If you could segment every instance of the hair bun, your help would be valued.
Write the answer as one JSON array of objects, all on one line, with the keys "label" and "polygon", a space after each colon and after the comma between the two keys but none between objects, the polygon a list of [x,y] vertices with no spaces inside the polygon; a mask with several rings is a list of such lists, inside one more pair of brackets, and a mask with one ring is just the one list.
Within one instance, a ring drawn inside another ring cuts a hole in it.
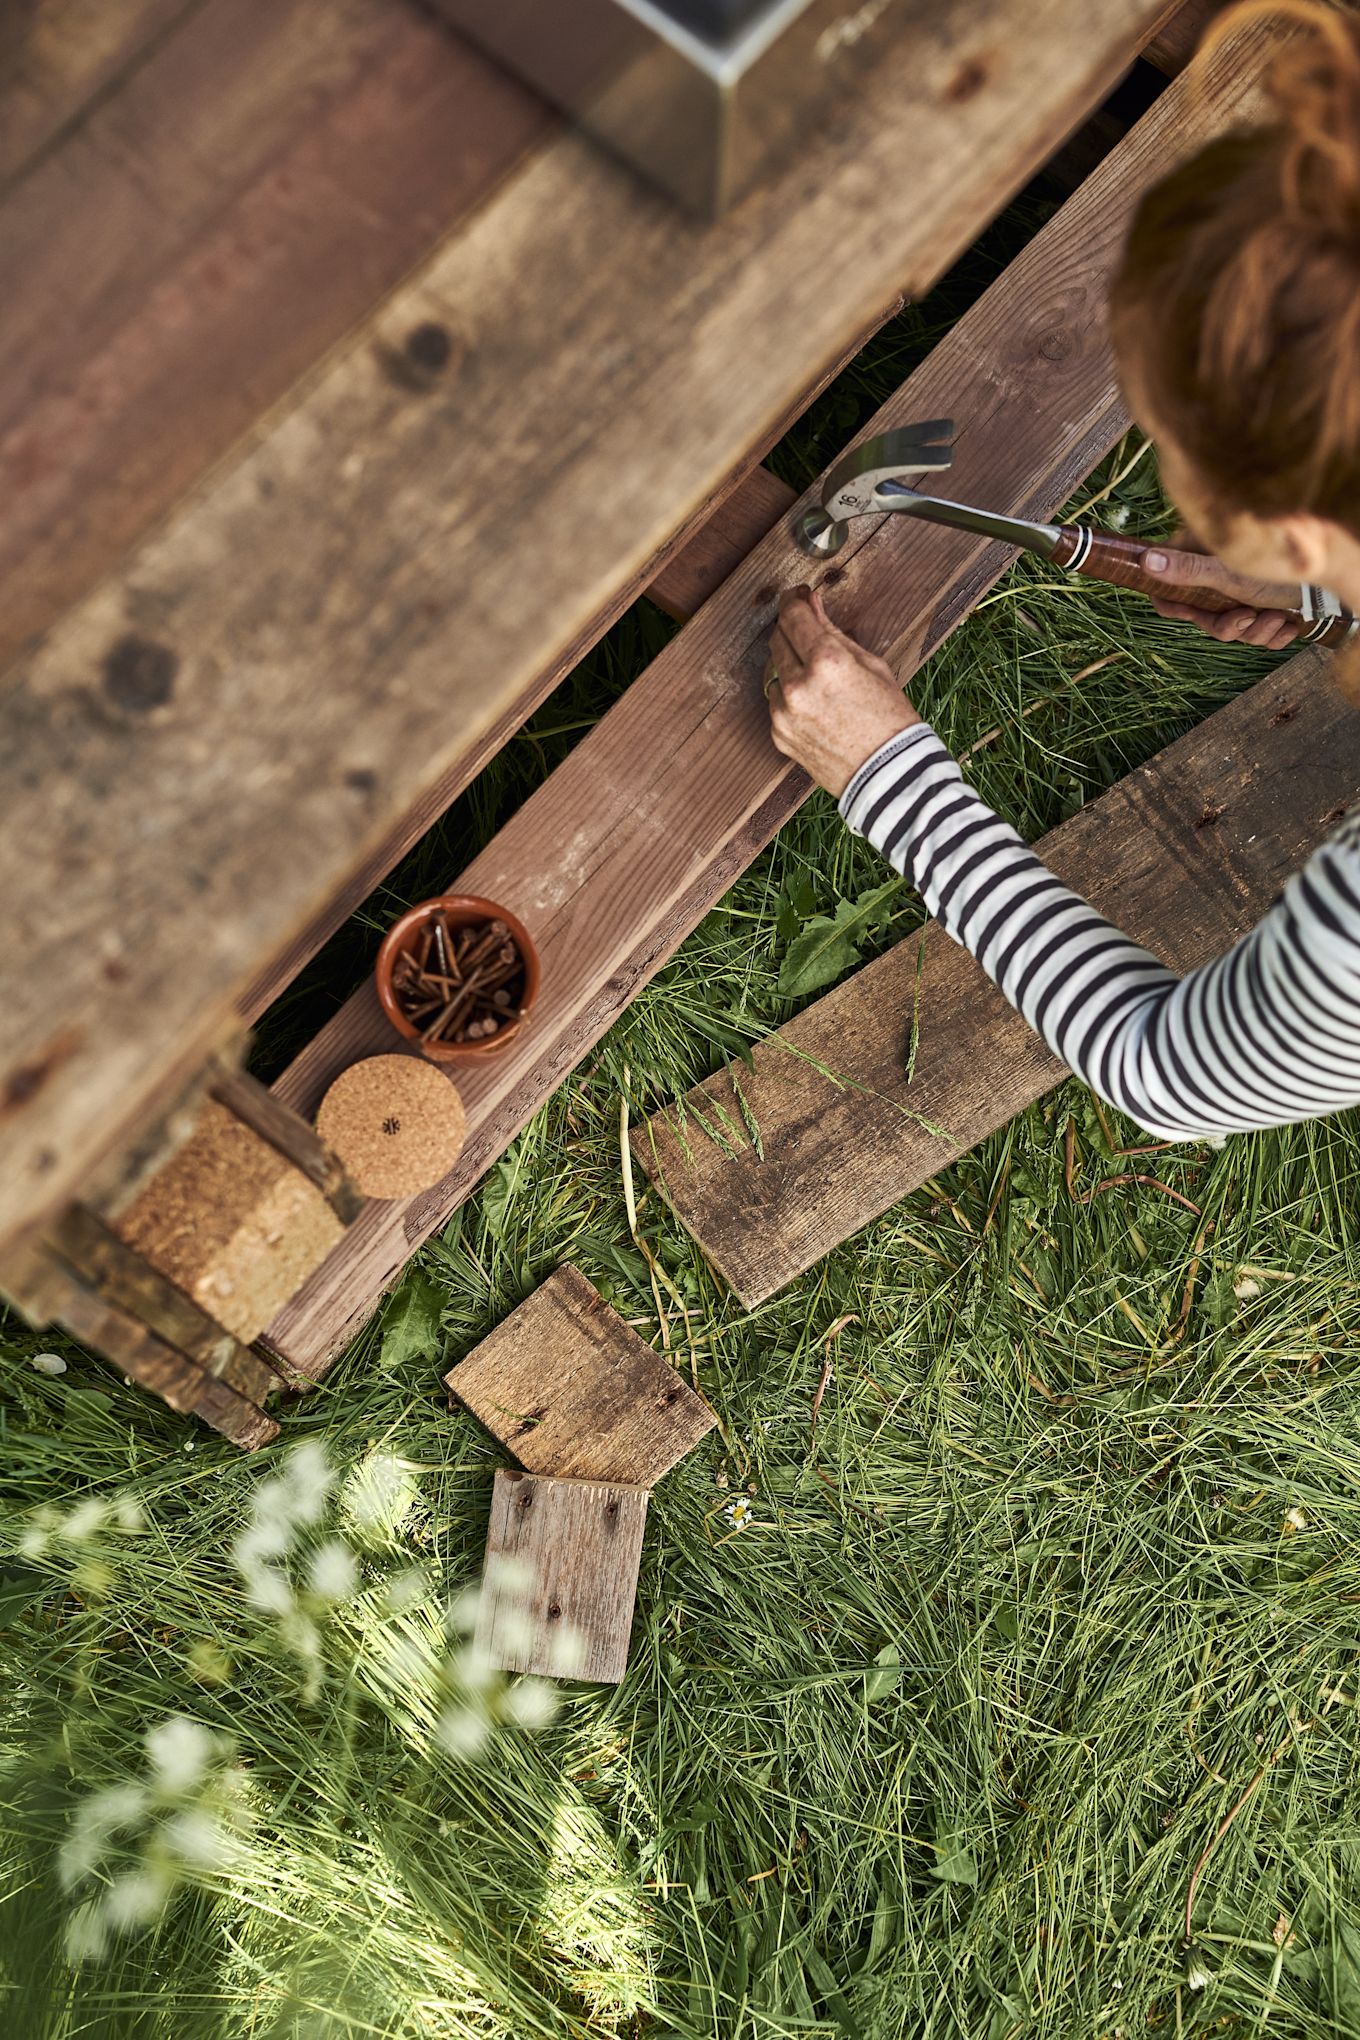
[{"label": "hair bun", "polygon": [[1286,31],[1268,76],[1267,89],[1284,135],[1279,157],[1282,207],[1297,225],[1360,241],[1360,24],[1354,15],[1322,0],[1244,0],[1213,21],[1200,47],[1214,50],[1247,24],[1270,21]]}]

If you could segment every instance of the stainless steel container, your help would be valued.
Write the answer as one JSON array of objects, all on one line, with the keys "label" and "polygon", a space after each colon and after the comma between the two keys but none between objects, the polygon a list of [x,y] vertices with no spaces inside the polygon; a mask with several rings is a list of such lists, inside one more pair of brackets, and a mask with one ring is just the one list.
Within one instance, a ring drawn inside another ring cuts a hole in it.
[{"label": "stainless steel container", "polygon": [[435,0],[448,19],[641,169],[702,214],[718,215],[805,135],[820,106],[883,48],[921,0]]}]

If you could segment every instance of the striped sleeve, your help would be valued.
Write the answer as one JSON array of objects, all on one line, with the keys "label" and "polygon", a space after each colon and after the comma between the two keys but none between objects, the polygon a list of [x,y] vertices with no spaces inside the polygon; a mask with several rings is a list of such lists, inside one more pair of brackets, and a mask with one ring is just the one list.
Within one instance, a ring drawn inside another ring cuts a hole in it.
[{"label": "striped sleeve", "polygon": [[1095,1090],[1157,1137],[1179,1139],[1288,1124],[1360,1103],[1360,809],[1355,812],[1294,878],[1258,926],[1223,956],[1181,978],[1117,929],[1057,878],[965,782],[957,764],[929,725],[919,724],[893,738],[859,769],[840,800],[846,822],[915,884],[931,914],[968,950],[1047,1045]]}]

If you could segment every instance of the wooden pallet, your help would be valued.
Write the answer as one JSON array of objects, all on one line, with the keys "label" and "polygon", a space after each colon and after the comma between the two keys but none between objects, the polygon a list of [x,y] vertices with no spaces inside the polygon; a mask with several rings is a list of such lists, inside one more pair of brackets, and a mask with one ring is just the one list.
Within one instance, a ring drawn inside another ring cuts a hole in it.
[{"label": "wooden pallet", "polygon": [[[435,1189],[405,1203],[369,1207],[335,1255],[280,1313],[265,1338],[299,1373],[319,1377],[368,1316],[416,1246],[438,1228],[556,1085],[807,795],[808,781],[773,750],[760,685],[766,636],[781,589],[810,574],[781,525],[758,547],[545,784],[451,886],[513,901],[542,952],[545,979],[532,1030],[521,1043],[460,1079],[470,1130],[458,1167]],[[1103,327],[1106,280],[1138,193],[1175,158],[1249,105],[1266,38],[1258,34],[1205,76],[1187,73],[986,293],[866,429],[953,412],[963,424],[949,481],[960,497],[1031,516],[1051,515],[1127,425]],[[905,679],[964,617],[1012,555],[966,534],[887,519],[858,529],[824,581],[834,614],[886,654]],[[279,1079],[278,1094],[304,1114],[342,1067],[386,1042],[386,1028],[371,987],[362,987]]]},{"label": "wooden pallet", "polygon": [[[859,339],[908,291],[924,288],[1082,115],[1171,11],[1164,0],[1090,0],[1077,34],[1062,0],[959,0],[924,14],[916,31],[788,170],[716,228],[690,223],[581,138],[556,131],[269,420],[77,600],[5,679],[8,742],[0,759],[0,877],[11,895],[44,902],[10,946],[11,992],[0,1015],[0,1245],[49,1219],[78,1194],[89,1169],[161,1108],[169,1065],[204,1056],[227,1016],[272,963],[283,969],[390,848],[398,819],[420,818],[487,736],[576,660]],[[10,342],[35,347],[26,372],[7,380],[36,415],[57,385],[38,381],[38,322],[136,327],[140,306],[116,297],[69,302],[109,261],[98,231],[47,207],[47,231],[66,253],[55,273],[38,223],[25,226],[25,263],[49,279],[45,310],[27,297]],[[20,171],[4,202],[27,201],[118,105],[150,135],[181,120],[206,150],[213,126],[191,118],[215,66],[193,71],[198,100],[138,99],[181,42],[167,33],[126,85]],[[256,24],[272,55],[260,92],[286,67],[348,50],[353,92],[384,79],[382,54],[354,61],[360,0],[347,0],[329,36],[299,0]],[[119,370],[116,351],[91,382],[77,374],[18,472],[40,481]],[[158,300],[170,322],[256,246],[245,216],[204,270],[171,262]],[[186,5],[184,21],[233,75],[251,38],[230,39],[237,9]],[[79,176],[132,180],[117,134]],[[256,122],[236,100],[229,164],[251,157]],[[262,113],[282,163],[306,136]],[[395,123],[423,73],[386,85]],[[138,243],[118,258],[156,296]],[[343,189],[345,122],[329,162]],[[156,385],[166,403],[177,380],[162,357]],[[195,204],[191,161],[178,208]]]},{"label": "wooden pallet", "polygon": [[[747,1307],[754,1307],[1040,1097],[1067,1073],[966,952],[931,923],[814,1003],[754,1051],[753,1068],[720,1072],[689,1092],[683,1110],[662,1113],[634,1132],[634,1152],[712,1263]],[[1220,954],[1254,925],[1293,872],[1360,796],[1360,717],[1329,684],[1327,654],[1308,649],[1295,657],[1056,829],[1036,846],[1046,865],[1136,940],[1183,973]],[[915,1074],[905,1076],[915,1014]]]}]

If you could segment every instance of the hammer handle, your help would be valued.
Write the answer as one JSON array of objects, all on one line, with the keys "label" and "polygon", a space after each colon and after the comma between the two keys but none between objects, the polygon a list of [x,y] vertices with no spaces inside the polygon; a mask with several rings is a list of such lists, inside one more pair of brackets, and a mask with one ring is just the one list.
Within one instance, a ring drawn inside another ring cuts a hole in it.
[{"label": "hammer handle", "polygon": [[[1059,542],[1050,555],[1054,564],[1088,577],[1212,613],[1243,606],[1242,601],[1201,584],[1177,585],[1149,573],[1142,562],[1151,546],[1079,525],[1058,526]],[[1355,616],[1343,609],[1330,608],[1321,612],[1314,600],[1306,607],[1271,599],[1272,584],[1262,583],[1259,608],[1278,608],[1298,621],[1306,641],[1331,646],[1347,640],[1356,624]]]}]

